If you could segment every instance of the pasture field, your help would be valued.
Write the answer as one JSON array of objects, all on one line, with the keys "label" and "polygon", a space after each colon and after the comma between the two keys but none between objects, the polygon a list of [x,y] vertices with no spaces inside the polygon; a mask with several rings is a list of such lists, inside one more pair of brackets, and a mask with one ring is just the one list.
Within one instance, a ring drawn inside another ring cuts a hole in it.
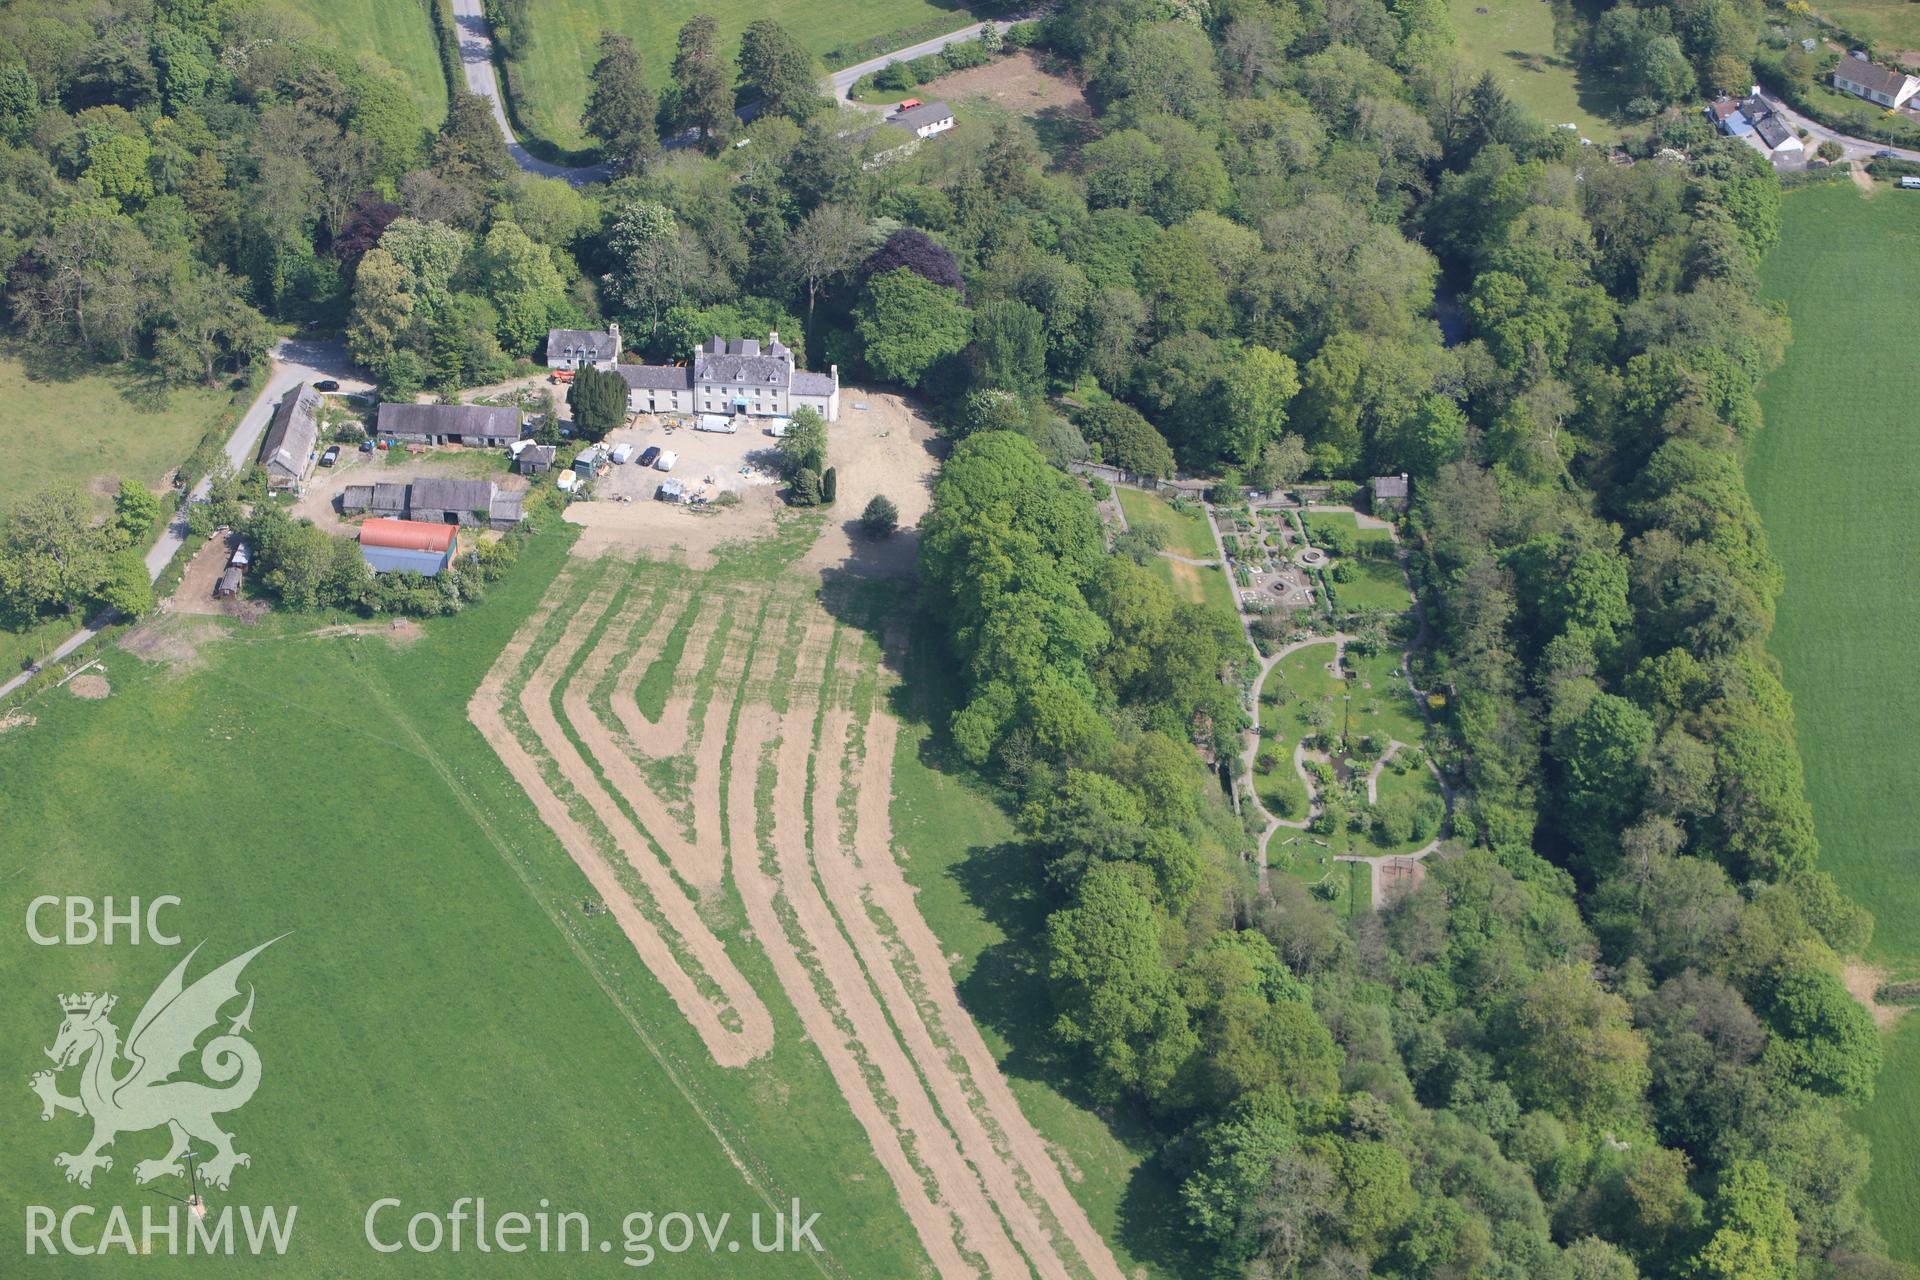
[{"label": "pasture field", "polygon": [[283,0],[289,8],[310,18],[324,35],[357,58],[375,57],[391,69],[392,79],[405,86],[420,108],[423,124],[429,129],[438,128],[447,112],[447,88],[429,7],[432,0]]},{"label": "pasture field", "polygon": [[[1920,765],[1920,673],[1912,662],[1913,637],[1920,632],[1920,598],[1910,580],[1920,557],[1920,531],[1886,500],[1920,482],[1920,459],[1907,407],[1920,397],[1920,371],[1905,335],[1872,319],[1877,304],[1901,308],[1920,291],[1920,202],[1882,184],[1871,198],[1847,184],[1793,191],[1784,199],[1782,238],[1762,268],[1765,296],[1785,301],[1795,336],[1785,360],[1761,389],[1767,425],[1751,451],[1747,476],[1787,582],[1770,643],[1794,698],[1797,733],[1824,866],[1877,918],[1868,960],[1902,975],[1920,974],[1920,799],[1911,783]],[[1920,1263],[1920,1129],[1912,1123],[1920,1080],[1920,1018],[1910,1014],[1889,1037],[1877,1098],[1857,1119],[1873,1142],[1874,1174],[1867,1198],[1877,1225],[1902,1258]]]},{"label": "pasture field", "polygon": [[580,149],[590,144],[579,123],[601,34],[609,30],[632,37],[639,48],[645,72],[657,89],[666,86],[679,27],[696,12],[709,13],[718,23],[718,48],[730,62],[736,56],[742,34],[750,22],[765,16],[782,22],[818,58],[841,46],[931,23],[927,36],[960,29],[977,20],[961,6],[929,0],[840,0],[831,8],[831,21],[823,21],[820,8],[803,0],[720,0],[709,5],[680,0],[659,4],[634,4],[624,0],[551,0],[535,7],[536,21],[524,39],[509,74],[518,117],[532,133],[563,148]]},{"label": "pasture field", "polygon": [[1823,0],[1815,6],[1821,15],[1861,37],[1870,39],[1890,50],[1920,49],[1920,15],[1907,0]]},{"label": "pasture field", "polygon": [[[298,1274],[373,1275],[386,1261],[363,1242],[363,1215],[382,1196],[442,1212],[461,1194],[531,1212],[541,1200],[582,1212],[619,1249],[623,1216],[638,1209],[768,1214],[794,1194],[820,1213],[824,1255],[754,1256],[767,1275],[912,1274],[925,1260],[882,1170],[790,1012],[775,1015],[776,1046],[750,1069],[720,1070],[608,914],[585,909],[594,895],[465,716],[466,699],[566,562],[564,536],[539,540],[485,602],[456,619],[428,621],[410,645],[310,616],[276,619],[212,644],[213,620],[175,620],[153,648],[173,665],[109,651],[105,700],[48,692],[24,707],[37,721],[0,734],[0,897],[16,923],[37,894],[181,896],[171,921],[188,944],[208,940],[193,973],[285,932],[247,971],[259,994],[251,1025],[264,1066],[259,1094],[226,1121],[253,1162],[233,1175],[233,1202],[299,1206],[291,1259]],[[0,935],[0,961],[13,978],[0,998],[6,1074],[23,1083],[54,1039],[61,991],[110,989],[121,997],[121,1030],[186,947],[34,947],[17,925]],[[132,1164],[165,1149],[163,1134],[124,1135],[89,1191],[63,1182],[52,1156],[82,1145],[81,1122],[65,1114],[41,1126],[21,1082],[0,1166],[0,1193],[16,1204],[158,1204],[132,1182]],[[406,1255],[407,1274],[471,1275],[469,1254]],[[528,1275],[582,1275],[577,1257],[526,1255],[516,1266]],[[674,1260],[690,1274],[738,1274],[728,1259],[695,1253]],[[142,1274],[198,1274],[198,1262],[139,1258]],[[0,1227],[0,1250],[22,1250],[20,1219]],[[88,1268],[112,1274],[137,1264],[107,1257]]]},{"label": "pasture field", "polygon": [[1135,489],[1115,487],[1130,527],[1156,526],[1163,532],[1165,550],[1190,559],[1219,562],[1220,553],[1203,512],[1197,503],[1182,512],[1155,494]]},{"label": "pasture field", "polygon": [[1572,6],[1561,0],[1449,0],[1450,15],[1466,62],[1476,71],[1491,71],[1515,104],[1550,125],[1573,124],[1597,145],[1617,142],[1620,130],[1608,119],[1621,105],[1613,86],[1584,77],[1563,53],[1569,42],[1558,29],[1573,20]]},{"label": "pasture field", "polygon": [[[136,365],[71,376],[39,376],[9,352],[0,354],[0,440],[0,516],[28,496],[63,483],[86,489],[100,512],[107,512],[117,479],[128,476],[158,489],[164,476],[185,459],[235,397],[231,390],[193,387],[160,391],[146,381]],[[252,390],[237,393],[251,402]]]}]

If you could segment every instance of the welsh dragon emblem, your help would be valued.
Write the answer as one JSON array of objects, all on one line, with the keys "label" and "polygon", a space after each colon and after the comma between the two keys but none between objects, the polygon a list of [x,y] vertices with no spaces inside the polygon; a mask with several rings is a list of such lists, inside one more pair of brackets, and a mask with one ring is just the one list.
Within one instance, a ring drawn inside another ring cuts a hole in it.
[{"label": "welsh dragon emblem", "polygon": [[[140,1161],[133,1167],[136,1181],[143,1184],[164,1176],[184,1176],[181,1159],[195,1140],[212,1145],[215,1154],[198,1165],[198,1175],[219,1189],[227,1189],[234,1167],[251,1163],[213,1117],[239,1109],[255,1094],[260,1078],[260,1055],[241,1033],[250,1029],[254,993],[249,985],[245,1007],[199,1050],[199,1070],[214,1085],[176,1078],[204,1033],[218,1026],[221,1008],[239,997],[238,978],[248,963],[276,939],[263,943],[187,985],[185,971],[200,947],[196,946],[157,987],[134,1020],[124,1045],[110,1016],[118,999],[111,994],[90,992],[60,997],[64,1018],[54,1045],[46,1051],[56,1066],[33,1075],[28,1084],[43,1102],[42,1120],[49,1120],[61,1110],[93,1119],[93,1136],[82,1152],[57,1154],[55,1161],[70,1181],[89,1188],[95,1169],[112,1169],[113,1159],[102,1152],[120,1135],[166,1125],[172,1138],[165,1157]],[[60,1093],[56,1073],[80,1066],[77,1098]]]}]

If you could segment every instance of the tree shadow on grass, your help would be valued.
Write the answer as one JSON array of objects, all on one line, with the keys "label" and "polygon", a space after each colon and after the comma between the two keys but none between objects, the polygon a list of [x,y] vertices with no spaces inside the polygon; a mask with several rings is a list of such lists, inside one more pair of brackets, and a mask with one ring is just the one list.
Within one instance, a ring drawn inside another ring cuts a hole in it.
[{"label": "tree shadow on grass", "polygon": [[17,342],[0,346],[0,353],[19,360],[28,379],[35,382],[66,383],[89,377],[100,377],[111,383],[130,408],[143,413],[157,412],[164,409],[171,389],[159,365],[152,360],[134,359],[115,363],[105,362],[89,354],[56,344]]},{"label": "tree shadow on grass", "polygon": [[[1040,1082],[1078,1108],[1097,1116],[1123,1148],[1146,1157],[1133,1171],[1118,1206],[1118,1241],[1133,1257],[1173,1275],[1201,1276],[1211,1269],[1183,1231],[1175,1177],[1155,1155],[1167,1138],[1138,1106],[1106,1107],[1088,1091],[1086,1064],[1079,1054],[1062,1047],[1052,1031],[1053,1012],[1045,969],[1047,916],[1059,904],[1045,882],[1036,851],[1019,840],[971,843],[963,856],[942,872],[1001,937],[978,953],[956,989],[971,1017],[1007,1048],[1000,1065],[1009,1078]],[[959,674],[936,621],[915,610],[891,710],[904,723],[924,728],[916,749],[921,765],[1005,807],[1011,797],[991,793],[988,781],[960,756],[945,728],[960,696]],[[868,608],[882,603],[869,594]]]}]

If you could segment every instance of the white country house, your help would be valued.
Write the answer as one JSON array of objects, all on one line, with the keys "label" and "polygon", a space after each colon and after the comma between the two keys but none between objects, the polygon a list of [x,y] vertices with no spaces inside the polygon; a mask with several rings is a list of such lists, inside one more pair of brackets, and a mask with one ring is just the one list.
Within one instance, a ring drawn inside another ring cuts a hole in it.
[{"label": "white country house", "polygon": [[692,415],[736,415],[786,417],[801,408],[812,408],[831,423],[839,417],[840,393],[837,364],[823,374],[797,368],[793,352],[779,341],[777,332],[770,332],[765,346],[755,339],[728,340],[715,336],[700,344],[690,362],[671,365],[621,364],[615,366],[629,386],[628,411]]},{"label": "white country house", "polygon": [[1903,107],[1920,89],[1920,78],[1886,68],[1865,60],[1863,55],[1856,55],[1842,59],[1833,71],[1833,83],[1836,88],[1890,108]]},{"label": "white country house", "polygon": [[618,324],[610,324],[605,331],[550,329],[546,349],[546,362],[549,369],[574,370],[590,367],[605,370],[612,370],[618,361],[621,349],[621,336]]}]

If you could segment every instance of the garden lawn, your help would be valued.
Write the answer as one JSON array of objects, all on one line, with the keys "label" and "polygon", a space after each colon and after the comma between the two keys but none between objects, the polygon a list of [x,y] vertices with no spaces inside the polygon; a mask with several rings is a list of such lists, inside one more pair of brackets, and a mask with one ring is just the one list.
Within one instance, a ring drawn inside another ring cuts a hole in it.
[{"label": "garden lawn", "polygon": [[1335,641],[1330,640],[1305,646],[1284,657],[1269,673],[1262,694],[1262,723],[1276,731],[1273,741],[1285,743],[1289,749],[1314,730],[1307,717],[1310,707],[1323,700],[1330,700],[1334,728],[1340,724],[1347,692],[1346,681],[1332,675],[1326,668],[1336,653]]},{"label": "garden lawn", "polygon": [[[1912,358],[1910,333],[1882,318],[1903,312],[1920,292],[1920,200],[1884,185],[1869,199],[1849,184],[1794,191],[1784,199],[1782,239],[1762,267],[1765,296],[1786,302],[1795,338],[1784,362],[1761,389],[1767,425],[1750,453],[1748,480],[1787,580],[1770,644],[1794,698],[1797,732],[1824,866],[1878,921],[1869,958],[1902,974],[1920,974],[1920,790],[1920,671],[1911,660],[1920,614],[1911,574],[1920,560],[1920,525],[1891,515],[1920,481],[1920,456],[1909,406],[1920,402],[1920,366]],[[1911,1015],[1890,1038],[1877,1098],[1857,1119],[1874,1146],[1874,1177],[1867,1196],[1876,1224],[1903,1259],[1920,1263],[1920,1127],[1912,1122],[1920,1097],[1920,1015]]]},{"label": "garden lawn", "polygon": [[286,0],[290,7],[311,17],[325,35],[357,59],[378,58],[386,77],[405,86],[420,109],[423,126],[436,130],[447,113],[447,89],[430,10],[431,0]]},{"label": "garden lawn", "polygon": [[1417,745],[1425,739],[1426,724],[1420,708],[1400,672],[1401,654],[1397,648],[1389,648],[1369,657],[1359,656],[1350,646],[1345,664],[1356,676],[1348,685],[1351,696],[1351,714],[1350,731],[1356,734],[1382,734],[1407,744]]},{"label": "garden lawn", "polygon": [[0,354],[0,458],[0,516],[29,496],[59,484],[75,485],[89,492],[98,511],[107,512],[116,482],[126,476],[158,489],[164,476],[183,461],[230,405],[234,393],[224,389],[186,388],[160,392],[144,379],[144,370],[130,364],[71,377],[34,377],[13,354]]},{"label": "garden lawn", "polygon": [[829,13],[807,0],[670,0],[656,4],[636,4],[626,0],[545,0],[531,7],[536,18],[509,70],[518,120],[536,137],[570,149],[586,148],[590,141],[579,125],[601,32],[609,30],[635,38],[647,77],[658,89],[667,85],[678,28],[697,11],[713,15],[718,25],[718,47],[731,64],[747,24],[764,16],[784,23],[810,53],[819,58],[844,45],[903,31],[900,47],[971,25],[976,19],[962,7],[928,0],[836,0]]},{"label": "garden lawn", "polygon": [[1190,603],[1204,605],[1225,611],[1228,615],[1237,617],[1233,587],[1223,570],[1217,565],[1196,566],[1169,559],[1163,555],[1148,559],[1147,568],[1171,587],[1176,597]]},{"label": "garden lawn", "polygon": [[[404,648],[381,636],[316,635],[328,617],[273,615],[238,638],[201,646],[196,667],[179,673],[109,650],[106,700],[49,691],[26,705],[38,722],[0,735],[0,906],[17,924],[1,934],[0,1069],[23,1082],[55,1035],[59,991],[111,990],[122,999],[121,1029],[187,948],[31,946],[19,923],[37,894],[180,896],[168,922],[191,944],[208,941],[193,974],[284,933],[246,972],[258,1000],[250,1025],[264,1065],[259,1094],[225,1120],[253,1161],[234,1176],[235,1203],[299,1205],[289,1275],[367,1275],[375,1266],[361,1223],[375,1199],[398,1196],[409,1212],[483,1194],[496,1213],[552,1206],[582,1212],[619,1253],[621,1219],[632,1210],[731,1212],[735,1229],[800,1195],[839,1275],[917,1275],[926,1259],[862,1131],[786,1002],[774,1000],[775,1049],[746,1069],[721,1070],[609,915],[582,912],[591,889],[465,715],[468,697],[557,571],[569,538],[559,532],[535,541],[485,601],[456,618],[433,620]],[[131,1180],[133,1162],[163,1150],[164,1134],[123,1134],[90,1191],[64,1182],[51,1157],[84,1142],[82,1122],[68,1115],[42,1126],[30,1118],[0,1153],[0,1198],[54,1207],[153,1203]],[[94,1258],[86,1269],[101,1274],[200,1275],[201,1262],[184,1257]],[[613,1263],[529,1252],[513,1268],[529,1276],[578,1276]],[[472,1276],[470,1254],[407,1255],[408,1275]],[[699,1250],[672,1259],[676,1274],[738,1276],[738,1261]],[[819,1276],[814,1257],[754,1254],[755,1275]],[[0,1252],[24,1249],[22,1217],[0,1225]],[[742,967],[762,990],[777,990],[765,959]]]},{"label": "garden lawn", "polygon": [[1176,510],[1171,504],[1152,493],[1121,487],[1116,491],[1130,527],[1158,526],[1165,535],[1164,550],[1190,559],[1217,562],[1221,555],[1204,514],[1196,503],[1184,511]]},{"label": "garden lawn", "polygon": [[1616,142],[1620,133],[1608,118],[1621,105],[1618,93],[1610,85],[1581,74],[1560,52],[1569,44],[1571,30],[1562,35],[1556,28],[1576,20],[1571,7],[1563,0],[1450,0],[1450,17],[1460,39],[1460,52],[1473,71],[1491,71],[1515,104],[1550,125],[1577,124],[1580,133],[1597,144]]},{"label": "garden lawn", "polygon": [[1329,576],[1338,610],[1362,610],[1403,613],[1411,607],[1411,598],[1397,560],[1355,556],[1349,561],[1352,571],[1351,579],[1343,583]]}]

